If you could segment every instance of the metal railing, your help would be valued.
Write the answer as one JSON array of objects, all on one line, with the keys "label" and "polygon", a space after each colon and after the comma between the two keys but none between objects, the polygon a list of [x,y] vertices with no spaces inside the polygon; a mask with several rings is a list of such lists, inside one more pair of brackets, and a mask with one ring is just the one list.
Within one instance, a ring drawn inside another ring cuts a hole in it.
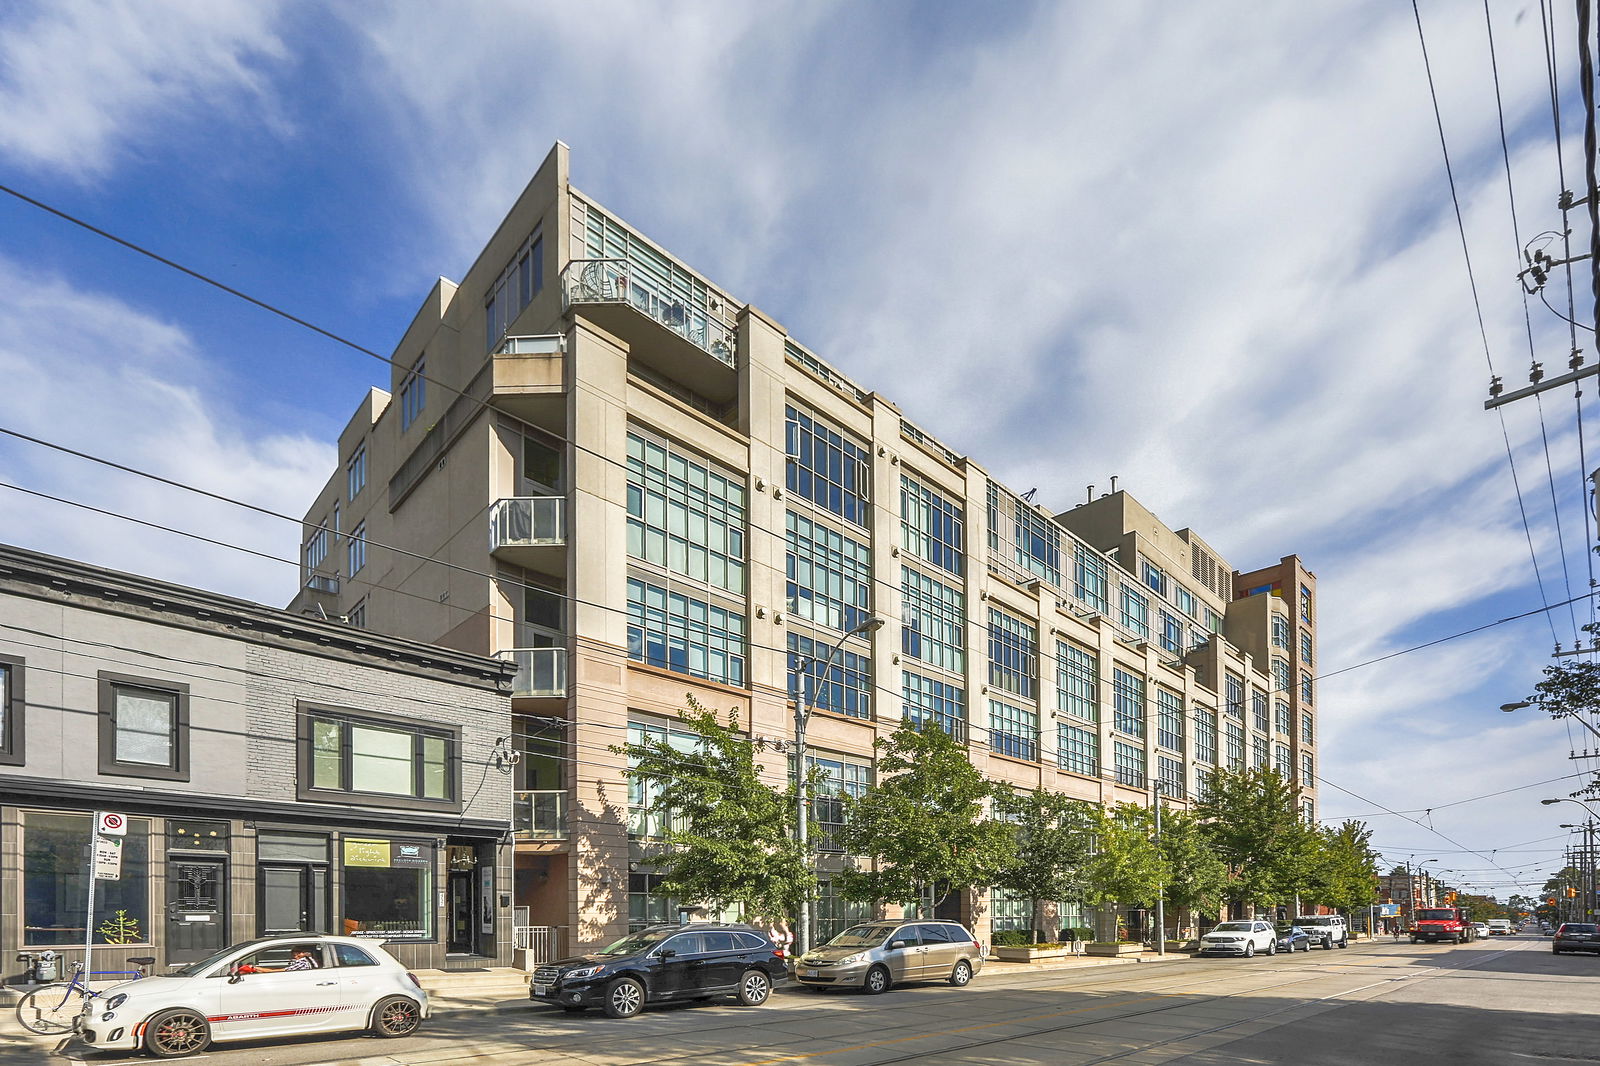
[{"label": "metal railing", "polygon": [[518,669],[513,682],[512,696],[541,697],[558,697],[567,695],[567,649],[560,647],[520,648],[501,650],[500,657],[516,663]]},{"label": "metal railing", "polygon": [[548,840],[564,839],[568,836],[567,821],[567,793],[563,790],[528,790],[515,792],[513,796],[513,828],[519,837]]},{"label": "metal railing", "polygon": [[313,591],[335,594],[339,593],[340,581],[338,574],[329,575],[317,573],[313,573],[308,578],[305,584],[306,588]]},{"label": "metal railing", "polygon": [[658,292],[652,283],[627,259],[589,259],[570,261],[562,274],[564,305],[569,307],[575,304],[623,304],[633,308],[697,346],[729,367],[736,367],[734,340],[730,327],[713,318],[704,309],[688,305],[679,294]]},{"label": "metal railing", "polygon": [[550,355],[563,353],[565,349],[565,337],[559,334],[546,335],[505,336],[496,347],[493,354],[498,355]]},{"label": "metal railing", "polygon": [[530,952],[529,967],[549,962],[560,956],[560,927],[518,925],[513,928],[513,948]]},{"label": "metal railing", "polygon": [[505,547],[534,546],[557,546],[565,544],[564,501],[563,497],[511,497],[497,500],[490,508],[490,552]]}]

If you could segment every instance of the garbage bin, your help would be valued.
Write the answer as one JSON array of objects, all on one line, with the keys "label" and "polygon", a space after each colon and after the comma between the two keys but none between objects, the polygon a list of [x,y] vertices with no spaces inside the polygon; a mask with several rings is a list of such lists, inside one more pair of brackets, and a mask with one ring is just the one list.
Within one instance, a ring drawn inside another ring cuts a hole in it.
[{"label": "garbage bin", "polygon": [[37,955],[34,966],[36,982],[45,983],[53,982],[59,979],[59,965],[60,953],[53,951],[46,950]]}]

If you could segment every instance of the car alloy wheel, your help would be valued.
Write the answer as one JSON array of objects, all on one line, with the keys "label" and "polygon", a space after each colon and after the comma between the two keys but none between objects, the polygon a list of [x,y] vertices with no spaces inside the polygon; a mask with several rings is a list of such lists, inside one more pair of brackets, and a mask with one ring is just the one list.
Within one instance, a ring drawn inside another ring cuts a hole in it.
[{"label": "car alloy wheel", "polygon": [[873,966],[866,974],[863,987],[865,992],[870,995],[876,995],[885,992],[890,986],[891,980],[888,971],[881,966]]},{"label": "car alloy wheel", "polygon": [[1244,958],[1253,958],[1256,952],[1255,946],[1253,940],[1246,943],[1244,951]]},{"label": "car alloy wheel", "polygon": [[604,1002],[604,1010],[611,1018],[631,1018],[641,1011],[644,1000],[644,988],[638,981],[632,978],[622,978],[613,982],[607,990]]},{"label": "car alloy wheel", "polygon": [[957,987],[965,987],[971,980],[973,975],[971,965],[965,960],[959,960],[953,969],[949,979],[950,984]]},{"label": "car alloy wheel", "polygon": [[419,1005],[414,1001],[404,996],[393,996],[380,1001],[374,1009],[372,1029],[375,1035],[387,1038],[403,1037],[412,1033],[419,1027],[421,1020]]},{"label": "car alloy wheel", "polygon": [[1266,953],[1269,956],[1274,956],[1277,952],[1278,945],[1276,939],[1267,946]]},{"label": "car alloy wheel", "polygon": [[210,1042],[209,1024],[202,1013],[185,1008],[177,1008],[159,1013],[146,1024],[146,1047],[155,1057],[172,1058],[188,1056],[203,1050]]},{"label": "car alloy wheel", "polygon": [[772,995],[772,979],[760,970],[746,970],[739,982],[739,1002],[748,1007],[758,1007],[767,1001],[767,997]]}]

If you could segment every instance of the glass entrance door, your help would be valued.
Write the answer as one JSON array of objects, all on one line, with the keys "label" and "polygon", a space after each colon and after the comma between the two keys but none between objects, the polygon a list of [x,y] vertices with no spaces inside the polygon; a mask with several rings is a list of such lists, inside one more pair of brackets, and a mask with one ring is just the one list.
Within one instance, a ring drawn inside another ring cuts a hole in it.
[{"label": "glass entrance door", "polygon": [[196,961],[222,949],[228,942],[228,920],[226,904],[226,860],[205,858],[169,857],[167,869],[167,916],[166,961],[170,963]]},{"label": "glass entrance door", "polygon": [[447,951],[454,953],[474,953],[476,944],[474,914],[474,902],[475,872],[470,870],[452,870],[449,875],[448,888],[449,930]]},{"label": "glass entrance door", "polygon": [[282,935],[313,931],[312,912],[312,881],[310,868],[306,865],[263,865],[259,869],[259,895],[261,910],[261,930],[264,935]]}]

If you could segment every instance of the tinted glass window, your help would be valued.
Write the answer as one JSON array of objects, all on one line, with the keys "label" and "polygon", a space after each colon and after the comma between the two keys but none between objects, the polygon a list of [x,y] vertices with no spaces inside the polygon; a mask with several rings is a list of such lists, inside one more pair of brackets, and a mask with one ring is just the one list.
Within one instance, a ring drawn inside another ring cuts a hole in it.
[{"label": "tinted glass window", "polygon": [[903,940],[908,948],[921,944],[916,925],[907,925],[896,930],[890,938],[890,943]]},{"label": "tinted glass window", "polygon": [[379,964],[370,955],[356,946],[341,943],[333,945],[338,965],[346,967],[359,966],[374,966]]},{"label": "tinted glass window", "polygon": [[771,949],[773,945],[767,940],[755,934],[740,932],[734,935],[740,947],[747,950],[756,950]]},{"label": "tinted glass window", "polygon": [[675,935],[663,945],[663,949],[670,949],[681,955],[699,954],[705,950],[703,946],[702,934],[695,933]]},{"label": "tinted glass window", "polygon": [[948,930],[943,926],[935,924],[925,924],[917,927],[921,939],[924,944],[936,944],[949,942]]},{"label": "tinted glass window", "polygon": [[738,946],[733,933],[724,931],[709,931],[700,934],[703,941],[703,950],[709,952],[718,952],[735,950]]}]

